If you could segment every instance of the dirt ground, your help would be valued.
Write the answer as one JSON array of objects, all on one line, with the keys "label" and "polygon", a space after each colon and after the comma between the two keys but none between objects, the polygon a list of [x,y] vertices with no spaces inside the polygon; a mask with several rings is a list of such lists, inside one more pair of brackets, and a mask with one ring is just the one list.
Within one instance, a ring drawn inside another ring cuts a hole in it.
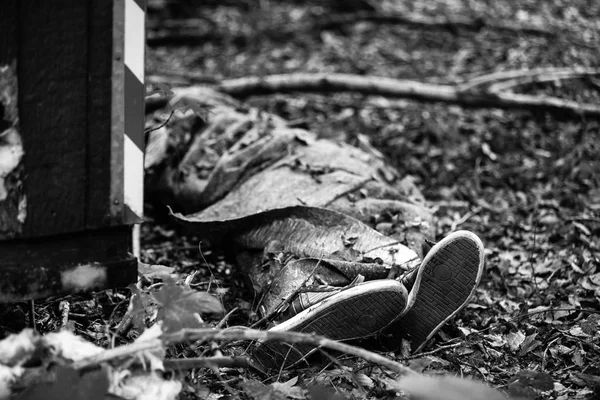
[{"label": "dirt ground", "polygon": [[[356,144],[358,135],[366,135],[401,173],[412,176],[432,207],[436,207],[436,235],[439,240],[455,229],[468,229],[480,235],[486,247],[486,270],[473,302],[439,332],[420,355],[385,354],[419,372],[475,377],[514,395],[556,399],[591,399],[600,396],[600,132],[598,120],[525,110],[482,109],[351,94],[301,94],[257,96],[242,99],[251,105],[276,114],[323,137]],[[458,0],[401,2],[264,0],[213,2],[150,2],[147,65],[148,75],[172,73],[221,79],[292,72],[338,72],[452,84],[489,72],[542,67],[599,67],[600,5],[597,1],[533,0],[522,1]],[[266,375],[244,368],[201,369],[173,374],[186,382],[182,398],[196,399],[213,398],[304,398],[307,389],[321,384],[331,394],[313,393],[313,398],[379,399],[395,397],[385,371],[362,360],[340,355],[337,360]],[[227,311],[238,307],[228,324],[248,325],[255,316],[249,314],[247,295],[232,266],[217,249],[203,248],[200,256],[196,237],[182,236],[170,225],[148,221],[142,230],[142,261],[175,267],[187,274],[192,287],[220,295]],[[388,12],[412,12],[428,17],[451,15],[476,16],[485,21],[504,21],[547,26],[554,35],[501,31],[483,26],[476,32],[451,27],[428,28],[394,23],[359,21],[338,25],[321,22],[345,13],[374,10]],[[77,297],[72,307],[76,333],[105,346],[108,342],[106,331],[116,328],[126,308],[128,291]],[[600,79],[530,85],[523,93],[544,94],[591,103],[600,103]],[[57,298],[37,306],[39,329],[52,330],[60,317]],[[211,350],[207,347],[179,346],[169,351],[171,356],[196,357]],[[167,22],[196,18],[195,29],[169,28]],[[274,382],[290,382],[298,391],[277,392]],[[12,310],[15,321],[24,319],[25,307]],[[174,76],[172,85],[185,85],[187,79]],[[19,323],[2,328],[15,331]]]}]

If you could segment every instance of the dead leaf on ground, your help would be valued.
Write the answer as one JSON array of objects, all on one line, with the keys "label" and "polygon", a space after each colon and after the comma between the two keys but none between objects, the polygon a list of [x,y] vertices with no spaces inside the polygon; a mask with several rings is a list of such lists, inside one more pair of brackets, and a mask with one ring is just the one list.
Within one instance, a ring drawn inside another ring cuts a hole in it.
[{"label": "dead leaf on ground", "polygon": [[410,395],[411,400],[506,400],[504,394],[492,388],[481,382],[445,375],[447,376],[409,376],[401,378],[396,384],[396,388],[406,392]]},{"label": "dead leaf on ground", "polygon": [[186,328],[195,328],[204,327],[205,325],[200,316],[202,314],[222,314],[224,311],[222,304],[216,297],[206,292],[202,292],[178,285],[172,280],[167,280],[159,291],[153,294],[154,298],[160,306],[158,315],[158,319],[162,322],[162,328],[164,332],[176,332]]}]

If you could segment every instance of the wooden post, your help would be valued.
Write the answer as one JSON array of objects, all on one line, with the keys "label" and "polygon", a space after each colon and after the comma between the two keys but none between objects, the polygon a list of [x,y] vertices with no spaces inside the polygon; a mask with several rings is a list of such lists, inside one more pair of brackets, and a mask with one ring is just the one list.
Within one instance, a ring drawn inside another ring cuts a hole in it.
[{"label": "wooden post", "polygon": [[137,261],[131,254],[131,225],[141,222],[143,208],[144,28],[145,4],[143,0],[51,0],[40,2],[33,0],[4,0],[0,17],[0,110],[4,114],[0,124],[0,302],[23,300],[57,294],[125,285],[135,280]]}]

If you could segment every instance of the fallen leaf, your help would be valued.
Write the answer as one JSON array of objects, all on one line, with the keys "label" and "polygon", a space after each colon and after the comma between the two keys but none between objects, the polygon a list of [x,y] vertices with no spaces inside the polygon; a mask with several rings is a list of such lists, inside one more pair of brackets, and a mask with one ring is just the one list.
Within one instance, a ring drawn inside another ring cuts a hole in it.
[{"label": "fallen leaf", "polygon": [[306,397],[302,388],[294,386],[299,378],[295,377],[286,382],[282,383],[277,382],[267,385],[255,379],[251,379],[244,382],[241,385],[247,395],[258,400],[286,400],[287,398],[298,399],[305,399]]},{"label": "fallen leaf", "polygon": [[463,327],[459,326],[458,328],[460,332],[465,336],[463,337],[467,337],[470,335],[474,333],[478,333],[478,330],[471,328],[467,327]]},{"label": "fallen leaf", "polygon": [[529,352],[534,350],[536,348],[541,345],[540,341],[536,340],[537,334],[538,333],[534,333],[532,334],[527,336],[523,342],[522,345],[521,349],[519,353],[520,356],[523,356]]},{"label": "fallen leaf", "polygon": [[64,367],[57,366],[55,369],[56,378],[53,382],[39,384],[29,388],[15,397],[15,400],[105,400],[105,396],[108,392],[109,384],[107,369],[103,368],[85,372],[79,371]]},{"label": "fallen leaf", "polygon": [[583,355],[579,349],[577,349],[573,354],[572,358],[571,358],[575,365],[576,365],[580,367],[584,366]]},{"label": "fallen leaf", "polygon": [[304,393],[302,388],[295,386],[298,381],[298,377],[295,377],[283,383],[275,382],[271,385],[274,389],[281,392],[287,397],[294,399],[304,399],[305,397]]},{"label": "fallen leaf", "polygon": [[573,327],[569,329],[569,334],[575,336],[575,337],[586,338],[590,337],[592,335],[590,335],[583,330],[582,327],[578,326],[573,326]]},{"label": "fallen leaf", "polygon": [[489,335],[485,335],[485,338],[490,346],[496,348],[504,347],[506,344],[506,339],[500,335],[495,334],[491,334]]},{"label": "fallen leaf", "polygon": [[147,312],[151,307],[151,303],[153,299],[148,293],[140,291],[135,284],[130,284],[129,288],[132,293],[132,298],[131,298],[128,312],[130,312],[132,317],[132,324],[134,328],[140,332],[142,332],[146,329],[145,316]]},{"label": "fallen leaf", "polygon": [[572,222],[575,227],[584,234],[584,235],[589,236],[591,235],[591,231],[584,225],[578,222]]},{"label": "fallen leaf", "polygon": [[600,315],[596,314],[590,314],[584,322],[583,320],[580,324],[581,328],[583,332],[589,335],[593,335],[598,333],[600,330]]},{"label": "fallen leaf", "polygon": [[507,342],[510,349],[510,350],[514,352],[518,350],[525,340],[526,337],[524,333],[519,330],[520,331],[509,333],[506,337]]},{"label": "fallen leaf", "polygon": [[429,356],[425,356],[427,357],[424,357],[413,359],[409,361],[408,366],[411,370],[421,373],[422,372],[430,366],[435,361]]},{"label": "fallen leaf", "polygon": [[309,394],[311,400],[347,400],[347,398],[343,396],[339,393],[334,392],[331,388],[319,385],[315,386],[309,387]]},{"label": "fallen leaf", "polygon": [[142,262],[138,262],[138,273],[148,280],[157,279],[163,279],[175,273],[174,268],[161,265],[146,264]]},{"label": "fallen leaf", "polygon": [[596,274],[589,275],[582,278],[580,282],[582,287],[587,290],[594,291],[600,287],[600,273],[596,273]]},{"label": "fallen leaf", "polygon": [[197,291],[190,288],[177,285],[174,281],[169,279],[164,284],[160,290],[154,294],[154,298],[160,306],[158,318],[162,323],[163,332],[176,332],[186,328],[197,328],[206,326],[199,315],[209,313],[220,314],[224,312],[223,306],[217,298],[206,292]]},{"label": "fallen leaf", "polygon": [[370,389],[374,387],[374,383],[372,379],[370,377],[363,373],[360,373],[356,374],[356,379],[358,383],[362,386],[367,388]]},{"label": "fallen leaf", "polygon": [[513,396],[535,398],[542,392],[552,391],[554,387],[554,381],[551,376],[544,372],[527,370],[521,370],[509,380],[508,384],[509,393]]},{"label": "fallen leaf", "polygon": [[402,378],[396,382],[396,388],[407,392],[412,400],[506,400],[504,394],[478,381],[450,376],[421,376],[407,376]]}]

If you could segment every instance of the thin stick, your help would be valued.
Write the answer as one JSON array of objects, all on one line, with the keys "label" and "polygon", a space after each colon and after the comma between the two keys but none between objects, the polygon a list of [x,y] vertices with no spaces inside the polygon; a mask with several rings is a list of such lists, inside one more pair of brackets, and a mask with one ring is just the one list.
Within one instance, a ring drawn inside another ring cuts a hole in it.
[{"label": "thin stick", "polygon": [[176,359],[168,359],[163,361],[163,364],[166,369],[177,370],[186,370],[202,368],[221,368],[225,367],[230,368],[253,368],[255,367],[247,357],[236,357],[220,356],[218,357],[206,357],[198,358]]},{"label": "thin stick", "polygon": [[226,314],[216,326],[216,329],[221,329],[227,322],[233,313],[235,313],[239,308],[240,307],[236,307],[234,308]]},{"label": "thin stick", "polygon": [[534,228],[533,235],[533,247],[531,251],[529,259],[531,267],[532,277],[536,291],[537,296],[539,301],[541,300],[540,291],[536,278],[535,273],[535,268],[533,260],[534,258],[534,252],[536,251],[537,245],[536,241],[537,237],[537,216],[538,210],[536,205],[534,212],[533,219],[534,225],[533,230]]},{"label": "thin stick", "polygon": [[457,343],[451,344],[449,345],[441,346],[433,350],[426,352],[422,352],[415,354],[412,355],[408,357],[403,357],[402,360],[406,361],[423,357],[433,355],[441,351],[446,350],[457,347],[463,343]]},{"label": "thin stick", "polygon": [[35,304],[34,300],[30,300],[28,303],[28,311],[30,322],[30,326],[35,332],[36,330],[36,325],[35,308]]},{"label": "thin stick", "polygon": [[159,126],[152,128],[150,128],[144,132],[146,133],[144,134],[148,134],[154,131],[156,131],[162,128],[167,125],[173,116],[175,111],[176,110],[171,110],[170,114],[166,120],[162,122]]},{"label": "thin stick", "polygon": [[294,332],[279,332],[237,328],[233,329],[217,330],[209,328],[201,329],[185,329],[169,335],[165,335],[161,338],[151,339],[107,350],[94,356],[83,359],[72,364],[71,367],[75,369],[84,369],[117,359],[134,355],[144,351],[161,349],[165,344],[186,342],[224,340],[228,341],[235,340],[251,340],[264,341],[273,340],[282,341],[293,344],[302,343],[312,344],[317,347],[322,347],[352,355],[402,374],[418,375],[419,374],[402,364],[391,360],[379,354],[354,346],[316,335]]}]

